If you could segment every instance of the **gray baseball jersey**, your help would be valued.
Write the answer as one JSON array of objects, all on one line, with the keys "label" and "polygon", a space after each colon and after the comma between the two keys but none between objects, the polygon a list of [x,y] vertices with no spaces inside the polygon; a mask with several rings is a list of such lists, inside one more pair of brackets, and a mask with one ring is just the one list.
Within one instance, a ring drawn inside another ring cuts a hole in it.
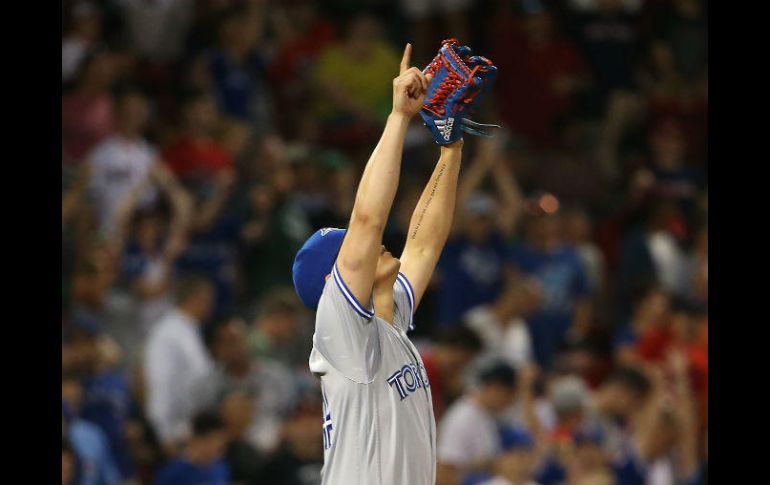
[{"label": "gray baseball jersey", "polygon": [[310,359],[310,370],[321,378],[323,401],[324,466],[322,472],[322,485],[435,485],[436,431],[430,386],[422,359],[406,333],[412,324],[414,298],[411,285],[400,272],[394,287],[394,325],[375,316],[372,308],[361,305],[347,288],[335,265],[331,277],[326,282],[317,310],[315,331]]}]

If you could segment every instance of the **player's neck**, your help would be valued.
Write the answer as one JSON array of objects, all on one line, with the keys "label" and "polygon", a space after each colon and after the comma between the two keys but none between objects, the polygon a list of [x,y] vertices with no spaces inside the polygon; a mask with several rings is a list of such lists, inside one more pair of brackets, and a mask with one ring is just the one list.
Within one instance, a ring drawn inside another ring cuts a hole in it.
[{"label": "player's neck", "polygon": [[396,282],[394,281],[389,284],[375,284],[373,291],[373,299],[376,316],[393,325],[393,315],[394,311],[393,296],[393,284]]}]

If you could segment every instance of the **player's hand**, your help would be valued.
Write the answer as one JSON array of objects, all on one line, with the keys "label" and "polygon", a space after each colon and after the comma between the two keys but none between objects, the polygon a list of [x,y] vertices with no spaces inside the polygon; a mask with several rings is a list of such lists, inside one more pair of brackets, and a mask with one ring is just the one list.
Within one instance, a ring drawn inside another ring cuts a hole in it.
[{"label": "player's hand", "polygon": [[426,77],[417,67],[409,67],[412,48],[411,44],[407,44],[404,51],[401,63],[399,76],[393,80],[393,113],[397,113],[405,115],[410,118],[419,112],[422,107],[424,99],[426,93],[432,77],[430,74]]}]

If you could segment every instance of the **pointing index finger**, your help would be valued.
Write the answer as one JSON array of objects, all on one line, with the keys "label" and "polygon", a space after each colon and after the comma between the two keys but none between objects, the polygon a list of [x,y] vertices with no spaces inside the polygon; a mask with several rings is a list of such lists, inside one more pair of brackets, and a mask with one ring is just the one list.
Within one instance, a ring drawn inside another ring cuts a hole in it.
[{"label": "pointing index finger", "polygon": [[405,47],[400,66],[400,74],[402,74],[409,69],[410,57],[411,57],[412,45],[408,42]]}]

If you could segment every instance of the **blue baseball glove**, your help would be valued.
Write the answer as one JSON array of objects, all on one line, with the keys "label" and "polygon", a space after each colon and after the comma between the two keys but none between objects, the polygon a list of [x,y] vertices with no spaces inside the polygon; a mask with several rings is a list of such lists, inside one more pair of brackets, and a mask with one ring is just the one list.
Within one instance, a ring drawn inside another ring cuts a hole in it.
[{"label": "blue baseball glove", "polygon": [[468,118],[473,114],[475,107],[492,85],[496,77],[497,69],[490,60],[482,56],[474,55],[469,47],[459,45],[456,39],[449,39],[443,41],[437,56],[433,60],[422,72],[426,75],[430,73],[433,77],[425,97],[425,101],[420,114],[438,144],[443,145],[450,144],[460,139],[466,133],[484,137],[493,137],[486,129],[500,127],[496,125],[475,123]]}]

